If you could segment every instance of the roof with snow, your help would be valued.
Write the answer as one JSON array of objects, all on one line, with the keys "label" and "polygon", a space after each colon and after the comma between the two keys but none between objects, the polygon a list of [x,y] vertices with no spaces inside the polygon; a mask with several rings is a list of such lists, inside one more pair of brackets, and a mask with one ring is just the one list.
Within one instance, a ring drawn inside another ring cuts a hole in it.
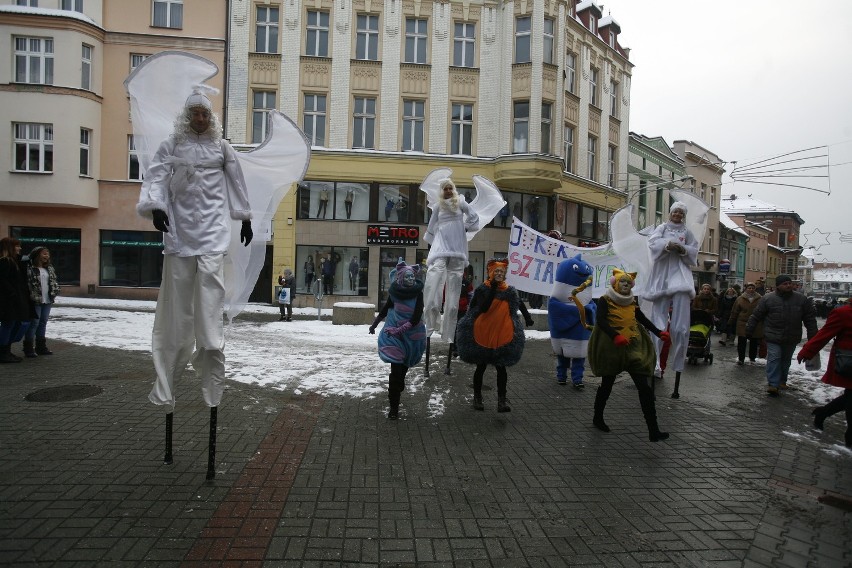
[{"label": "roof with snow", "polygon": [[777,206],[752,197],[740,198],[732,195],[728,198],[723,198],[720,202],[720,209],[727,213],[748,215],[771,214],[795,215],[800,224],[806,223],[795,211]]},{"label": "roof with snow", "polygon": [[0,13],[9,13],[33,15],[56,17],[62,17],[79,20],[100,28],[102,27],[89,17],[76,11],[33,7],[12,5],[13,6],[5,5],[0,7]]},{"label": "roof with snow", "polygon": [[852,268],[844,267],[840,268],[813,268],[813,281],[847,283],[852,283]]},{"label": "roof with snow", "polygon": [[719,222],[727,229],[741,234],[748,237],[748,233],[738,225],[723,211],[719,211]]}]

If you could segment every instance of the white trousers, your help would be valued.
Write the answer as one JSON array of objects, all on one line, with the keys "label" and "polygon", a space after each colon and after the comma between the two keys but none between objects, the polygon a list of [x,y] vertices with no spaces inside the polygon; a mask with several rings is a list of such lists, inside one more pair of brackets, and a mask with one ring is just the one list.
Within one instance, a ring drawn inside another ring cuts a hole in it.
[{"label": "white trousers", "polygon": [[159,293],[152,337],[152,353],[157,377],[149,397],[151,403],[168,406],[168,412],[173,411],[175,405],[174,384],[175,378],[180,377],[190,359],[202,382],[202,396],[209,407],[219,406],[223,393],[225,365],[223,315],[225,290],[224,281],[224,254],[189,256],[165,255],[162,281]]},{"label": "white trousers", "polygon": [[[689,336],[691,300],[689,293],[683,292],[667,297],[659,298],[653,302],[651,320],[658,329],[665,330],[669,320],[669,308],[671,304],[671,312],[669,330],[671,338],[671,345],[668,360],[671,364],[670,366],[676,373],[684,369]],[[663,342],[652,334],[657,356],[656,370],[660,371],[660,354]]]},{"label": "white trousers", "polygon": [[[464,259],[456,258],[438,258],[428,267],[424,289],[424,319],[427,330],[427,335],[431,337],[434,331],[438,330],[443,339],[449,342],[453,342],[458,316],[458,305],[461,289],[462,277],[466,264]],[[443,302],[444,308],[443,318],[441,318],[441,308]]]}]

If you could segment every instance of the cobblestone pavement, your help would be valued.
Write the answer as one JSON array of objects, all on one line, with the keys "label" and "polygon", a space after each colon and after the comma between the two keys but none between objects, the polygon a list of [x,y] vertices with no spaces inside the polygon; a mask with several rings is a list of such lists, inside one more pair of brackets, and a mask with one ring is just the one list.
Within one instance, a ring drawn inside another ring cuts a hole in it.
[{"label": "cobblestone pavement", "polygon": [[[485,391],[486,412],[470,409],[472,367],[455,361],[452,376],[443,375],[444,355],[434,359],[427,389],[404,394],[400,421],[385,420],[386,400],[300,394],[229,382],[219,414],[217,479],[206,482],[208,410],[200,401],[198,381],[187,372],[175,418],[173,465],[163,465],[164,414],[146,399],[154,373],[149,355],[53,342],[54,355],[0,367],[3,394],[0,405],[0,563],[5,566],[357,566],[838,566],[852,566],[852,454],[832,444],[843,440],[843,415],[830,419],[823,434],[811,428],[808,403],[793,391],[773,400],[763,394],[763,367],[735,367],[732,348],[716,347],[715,364],[687,367],[677,401],[670,398],[672,379],[657,382],[659,424],[673,435],[666,442],[650,443],[630,378],[619,377],[607,408],[608,435],[590,427],[597,378],[588,378],[584,391],[556,385],[548,341],[529,341],[522,363],[508,371],[512,413],[496,414],[496,390]],[[442,392],[444,412],[435,412],[429,397]],[[488,371],[485,385],[494,385],[493,369]]]}]

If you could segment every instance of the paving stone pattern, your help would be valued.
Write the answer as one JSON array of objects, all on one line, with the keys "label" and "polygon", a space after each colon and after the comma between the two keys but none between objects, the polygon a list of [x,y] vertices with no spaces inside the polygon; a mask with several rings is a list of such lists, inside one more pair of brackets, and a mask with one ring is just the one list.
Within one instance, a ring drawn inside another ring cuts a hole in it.
[{"label": "paving stone pattern", "polygon": [[[763,367],[735,367],[732,348],[718,347],[714,364],[686,368],[678,400],[669,399],[673,380],[657,382],[659,424],[673,436],[665,442],[649,443],[635,388],[626,376],[616,382],[605,416],[613,432],[605,435],[590,426],[597,379],[589,376],[584,391],[556,385],[549,341],[530,341],[521,364],[508,370],[511,413],[497,414],[494,370],[486,373],[485,413],[470,409],[472,367],[454,360],[452,376],[443,375],[445,349],[433,360],[432,375],[421,392],[403,394],[400,421],[385,420],[386,400],[303,394],[229,382],[219,414],[217,477],[205,482],[209,411],[201,401],[199,382],[188,372],[179,387],[174,436],[174,465],[163,465],[164,411],[146,401],[154,373],[149,355],[52,342],[55,355],[0,367],[3,395],[0,399],[0,563],[4,566],[461,566],[715,566],[841,567],[852,565],[852,455],[829,444],[843,439],[843,415],[830,420],[820,435],[809,426],[809,405],[793,392],[772,400],[763,395]],[[103,393],[85,399],[61,402],[29,402],[24,396],[41,388],[93,384]],[[438,393],[443,398],[444,412],[436,414],[428,402]]]}]

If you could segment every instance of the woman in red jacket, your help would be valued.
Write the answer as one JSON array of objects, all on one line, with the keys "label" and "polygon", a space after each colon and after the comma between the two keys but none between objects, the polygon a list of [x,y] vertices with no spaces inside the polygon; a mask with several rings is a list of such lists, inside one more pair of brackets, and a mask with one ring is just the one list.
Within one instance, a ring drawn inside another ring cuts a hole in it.
[{"label": "woman in red jacket", "polygon": [[845,443],[846,447],[852,447],[852,373],[842,374],[836,369],[837,349],[852,351],[852,297],[842,305],[831,311],[825,324],[814,337],[805,343],[796,358],[800,362],[813,358],[831,339],[835,339],[830,352],[827,368],[821,382],[843,388],[844,393],[824,406],[815,408],[812,413],[814,417],[814,424],[819,430],[823,429],[825,419],[845,409],[847,428],[845,435]]}]

